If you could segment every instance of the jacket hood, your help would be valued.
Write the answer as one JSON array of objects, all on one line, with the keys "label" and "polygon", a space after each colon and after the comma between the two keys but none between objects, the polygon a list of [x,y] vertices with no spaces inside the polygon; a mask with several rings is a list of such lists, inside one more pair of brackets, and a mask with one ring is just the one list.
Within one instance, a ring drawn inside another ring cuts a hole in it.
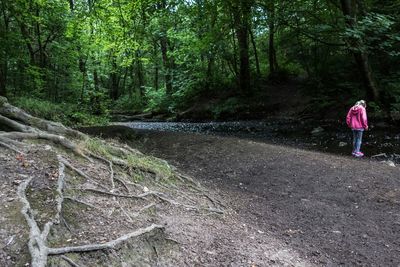
[{"label": "jacket hood", "polygon": [[355,115],[362,112],[363,108],[361,105],[355,105],[357,106],[353,106],[351,109],[351,113]]}]

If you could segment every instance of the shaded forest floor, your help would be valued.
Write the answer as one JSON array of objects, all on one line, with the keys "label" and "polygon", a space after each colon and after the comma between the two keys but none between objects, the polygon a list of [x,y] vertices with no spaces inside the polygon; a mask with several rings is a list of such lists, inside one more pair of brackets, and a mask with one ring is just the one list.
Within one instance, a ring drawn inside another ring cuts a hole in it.
[{"label": "shaded forest floor", "polygon": [[[221,196],[224,203],[233,209],[234,215],[226,226],[219,226],[217,236],[211,232],[210,237],[218,242],[220,249],[207,249],[217,257],[234,258],[241,257],[244,261],[232,260],[232,266],[246,266],[246,260],[261,266],[271,265],[306,266],[335,266],[339,265],[354,266],[398,266],[400,262],[400,183],[398,167],[391,167],[385,164],[365,159],[355,159],[345,156],[338,156],[288,147],[229,137],[220,137],[183,133],[173,133],[149,131],[136,132],[129,141],[147,152],[170,161],[184,171],[200,180],[211,193]],[[107,134],[114,135],[113,131],[103,130]],[[229,260],[218,263],[230,265]],[[253,249],[250,244],[256,244],[257,249]],[[204,230],[208,228],[206,224],[202,224]]]}]

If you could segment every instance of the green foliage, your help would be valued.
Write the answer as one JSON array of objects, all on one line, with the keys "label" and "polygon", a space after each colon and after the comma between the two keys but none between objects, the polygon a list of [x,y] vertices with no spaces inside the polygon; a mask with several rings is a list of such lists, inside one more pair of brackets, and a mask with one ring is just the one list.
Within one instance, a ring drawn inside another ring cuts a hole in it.
[{"label": "green foliage", "polygon": [[393,17],[387,15],[376,13],[371,12],[358,21],[356,26],[353,28],[346,27],[343,34],[345,38],[349,38],[353,40],[357,40],[358,42],[362,43],[362,46],[356,47],[348,47],[351,49],[359,49],[364,50],[369,52],[373,52],[378,49],[387,53],[391,56],[399,56],[400,52],[395,50],[394,47],[397,42],[400,41],[400,37],[397,32],[392,33],[392,28],[395,23]]},{"label": "green foliage", "polygon": [[132,97],[128,95],[124,95],[119,98],[119,99],[115,101],[113,108],[114,111],[124,112],[133,112],[131,113],[139,112],[144,109],[143,108],[143,103],[142,99],[138,96],[136,96]]},{"label": "green foliage", "polygon": [[31,114],[38,117],[44,118],[48,120],[57,121],[70,126],[97,125],[103,125],[108,123],[109,119],[107,115],[100,116],[96,116],[91,114],[84,110],[81,106],[64,103],[60,104],[56,104],[49,101],[42,100],[29,97],[20,97],[15,99],[12,99],[12,103],[21,108],[25,110]]},{"label": "green foliage", "polygon": [[242,111],[249,108],[249,106],[240,99],[236,97],[231,97],[221,103],[217,105],[212,109],[212,113],[215,119],[225,118],[227,117],[231,117],[236,113],[240,111]]},{"label": "green foliage", "polygon": [[162,112],[167,112],[171,111],[169,107],[170,102],[169,101],[169,97],[166,91],[165,87],[161,88],[158,90],[152,89],[154,88],[148,87],[150,88],[146,88],[146,96],[148,99],[147,105],[145,111]]},{"label": "green foliage", "polygon": [[[251,101],[256,101],[254,96],[265,90],[265,83],[281,82],[293,76],[300,76],[308,81],[304,92],[316,99],[313,103],[319,108],[323,109],[345,99],[350,102],[365,95],[366,89],[363,84],[358,66],[350,52],[366,52],[371,68],[371,72],[383,96],[379,104],[383,103],[393,111],[399,111],[400,93],[397,79],[400,73],[400,34],[399,5],[382,1],[356,1],[357,9],[351,26],[340,5],[327,1],[298,0],[294,1],[237,1],[219,0],[215,1],[155,0],[121,1],[104,0],[92,1],[72,1],[70,6],[68,1],[18,0],[0,2],[0,94],[13,96],[16,102],[40,116],[70,124],[89,124],[106,123],[110,110],[121,112],[136,112],[149,111],[170,113],[179,112],[192,106],[197,101],[215,97],[223,98],[212,111],[215,117],[228,116],[249,108],[253,104],[238,97],[241,93],[245,93]],[[240,93],[242,60],[245,56],[249,60],[252,87]],[[276,57],[277,70],[271,75],[268,56]],[[245,29],[248,34],[244,43],[240,41],[240,29]],[[270,46],[272,40],[275,44],[275,56]],[[259,62],[256,67],[256,54]]]}]

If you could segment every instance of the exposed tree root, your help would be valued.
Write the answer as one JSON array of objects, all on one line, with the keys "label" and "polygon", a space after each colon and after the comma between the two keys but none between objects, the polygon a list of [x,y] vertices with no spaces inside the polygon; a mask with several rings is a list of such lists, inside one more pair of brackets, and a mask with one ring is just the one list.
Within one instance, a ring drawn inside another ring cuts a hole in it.
[{"label": "exposed tree root", "polygon": [[39,267],[45,266],[47,262],[47,247],[42,237],[41,232],[34,218],[30,204],[27,199],[25,192],[28,185],[34,177],[30,177],[30,178],[21,183],[18,189],[18,195],[23,205],[23,207],[21,211],[25,218],[30,228],[29,240],[28,245],[32,260],[32,266]]},{"label": "exposed tree root", "polygon": [[110,182],[112,187],[112,191],[113,191],[115,187],[114,178],[113,162],[105,158],[100,156],[93,153],[90,153],[90,157],[91,156],[100,160],[107,163],[109,167],[110,171]]},{"label": "exposed tree root", "polygon": [[[140,152],[128,146],[103,141],[99,143],[93,142],[94,146],[90,146],[93,140],[81,133],[66,127],[61,124],[33,117],[20,109],[9,104],[5,98],[0,97],[0,129],[13,131],[0,131],[0,146],[4,147],[19,154],[30,155],[29,150],[25,148],[30,145],[26,140],[45,140],[47,144],[53,143],[62,146],[52,150],[57,152],[58,174],[55,199],[45,200],[55,203],[55,214],[49,215],[45,212],[38,214],[39,211],[32,208],[27,195],[27,189],[34,178],[30,177],[19,185],[17,194],[22,205],[21,211],[29,227],[29,235],[28,246],[31,257],[31,267],[46,267],[48,255],[60,255],[63,260],[75,267],[79,265],[63,254],[70,253],[80,253],[115,248],[128,240],[159,229],[164,230],[163,226],[155,224],[121,236],[105,243],[94,243],[87,245],[52,248],[47,245],[52,227],[61,223],[60,227],[68,229],[70,235],[75,235],[62,214],[64,200],[69,200],[96,210],[102,216],[107,218],[106,222],[118,223],[127,221],[123,217],[113,221],[111,215],[118,207],[122,213],[117,213],[121,217],[123,213],[131,223],[135,223],[141,214],[148,221],[152,213],[142,214],[151,209],[155,208],[157,204],[163,202],[192,211],[223,213],[223,211],[216,208],[198,206],[196,199],[190,197],[202,194],[215,206],[224,206],[205,194],[199,183],[188,176],[179,174],[165,161],[145,156]],[[67,188],[71,190],[78,190],[90,192],[88,201],[93,201],[94,194],[100,194],[114,200],[117,204],[109,205],[102,201],[105,206],[100,207],[74,197],[74,195],[64,196],[63,191]],[[72,152],[76,155],[85,159],[85,163],[89,162],[90,175],[74,163],[75,161],[68,158],[66,151]],[[136,174],[145,174],[145,178],[152,177],[151,181],[146,183],[132,182],[127,174],[132,173]],[[85,179],[68,180],[75,186],[79,183],[77,187],[66,187],[66,178],[72,172]],[[179,191],[179,187],[172,185],[177,179],[188,187],[192,188],[188,194]],[[52,175],[43,185],[52,191],[51,196],[55,192],[47,185],[55,185],[51,180],[57,176]],[[179,200],[187,203],[182,203],[167,195],[154,189],[169,192],[180,197]],[[36,217],[40,218],[40,223],[45,216],[51,216],[41,228]],[[131,212],[132,203],[135,205],[144,203],[141,209],[136,208],[136,212]],[[119,189],[123,186],[125,194],[115,192],[117,184]],[[37,145],[39,149],[48,150],[50,146]],[[157,182],[161,179],[168,180],[171,184]],[[108,167],[109,173],[104,171],[104,164]],[[119,202],[122,197],[128,200]],[[66,173],[66,167],[71,171]],[[130,200],[140,200],[138,203]],[[156,187],[149,190],[147,187]],[[140,194],[133,192],[145,192]]]},{"label": "exposed tree root", "polygon": [[113,249],[118,245],[130,239],[150,232],[156,229],[163,229],[162,226],[154,224],[146,228],[143,228],[122,236],[117,239],[101,244],[94,244],[71,247],[49,248],[46,243],[49,232],[53,224],[60,222],[62,205],[64,198],[62,193],[65,175],[64,174],[65,165],[61,160],[61,156],[58,156],[59,162],[59,172],[57,186],[57,192],[58,194],[56,199],[57,207],[57,212],[55,216],[44,225],[42,232],[40,229],[34,217],[32,209],[26,195],[26,190],[29,184],[34,179],[31,177],[19,185],[18,190],[18,195],[23,205],[23,207],[21,211],[25,218],[30,228],[29,242],[28,246],[32,259],[32,267],[46,267],[48,255],[58,255],[73,252],[85,252],[106,249]]},{"label": "exposed tree root", "polygon": [[88,207],[93,209],[96,210],[103,212],[105,212],[100,208],[95,206],[90,203],[74,198],[65,196],[64,198],[65,200],[69,200],[77,203],[83,205],[88,206]]},{"label": "exposed tree root", "polygon": [[133,214],[132,215],[132,216],[137,217],[142,213],[145,211],[146,211],[156,206],[156,204],[154,203],[150,203],[152,204],[146,205],[146,206],[142,208],[138,211]]},{"label": "exposed tree root", "polygon": [[115,200],[115,201],[117,204],[119,208],[122,212],[128,219],[130,223],[133,223],[133,220],[130,214],[128,214],[128,213],[119,202]]},{"label": "exposed tree root", "polygon": [[135,231],[122,236],[117,239],[101,244],[91,244],[79,246],[64,247],[58,248],[48,248],[48,255],[57,255],[75,252],[87,252],[106,249],[115,249],[119,245],[124,242],[132,238],[140,236],[158,229],[164,230],[164,226],[153,224],[147,227],[139,229]]},{"label": "exposed tree root", "polygon": [[24,153],[14,146],[12,145],[7,144],[1,141],[0,142],[0,146],[2,146],[8,148],[8,149],[13,151],[19,154],[22,154],[23,156]]},{"label": "exposed tree root", "polygon": [[8,132],[0,134],[0,137],[5,137],[5,138],[21,140],[24,139],[42,139],[47,140],[60,145],[67,149],[72,151],[79,156],[80,156],[86,159],[91,162],[92,162],[92,160],[82,152],[80,148],[75,144],[63,136],[60,135],[50,134],[43,132]]},{"label": "exposed tree root", "polygon": [[224,211],[219,209],[213,208],[206,208],[189,205],[188,205],[181,203],[178,202],[172,199],[166,197],[163,193],[154,191],[149,191],[138,196],[141,197],[153,196],[163,201],[175,206],[180,206],[185,208],[188,210],[199,211],[207,211],[222,214],[224,213]]},{"label": "exposed tree root", "polygon": [[143,197],[134,195],[129,195],[121,194],[105,191],[100,190],[92,188],[73,188],[71,189],[79,190],[88,191],[100,194],[106,195],[123,198],[127,198],[136,199],[145,200]]},{"label": "exposed tree root", "polygon": [[14,121],[19,121],[27,125],[31,126],[31,128],[36,128],[48,132],[55,134],[67,135],[72,137],[85,139],[85,135],[80,132],[66,127],[62,124],[34,117],[22,110],[16,107],[9,104],[6,98],[0,96],[0,114],[4,117],[6,117]]},{"label": "exposed tree root", "polygon": [[64,255],[63,255],[60,257],[73,267],[81,267],[72,260],[66,256]]},{"label": "exposed tree root", "polygon": [[97,186],[105,190],[108,190],[107,187],[104,186],[93,179],[86,174],[81,170],[75,167],[70,163],[66,160],[65,159],[61,159],[65,166],[74,171],[79,175],[86,179]]},{"label": "exposed tree root", "polygon": [[122,184],[125,189],[126,189],[129,194],[130,192],[130,191],[129,187],[128,187],[126,182],[124,180],[117,177],[114,177],[115,180]]}]

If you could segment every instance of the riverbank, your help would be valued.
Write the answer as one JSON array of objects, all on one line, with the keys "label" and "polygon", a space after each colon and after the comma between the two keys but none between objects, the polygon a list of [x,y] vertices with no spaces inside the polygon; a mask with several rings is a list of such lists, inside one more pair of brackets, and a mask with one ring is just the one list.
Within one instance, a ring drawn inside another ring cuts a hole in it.
[{"label": "riverbank", "polygon": [[[328,120],[317,121],[313,120],[305,120],[301,121],[291,118],[271,118],[266,120],[250,121],[206,122],[149,122],[139,121],[123,123],[117,123],[113,126],[104,128],[97,128],[105,134],[113,128],[118,126],[127,127],[140,131],[150,130],[150,131],[173,132],[194,133],[212,135],[237,137],[260,142],[272,144],[276,144],[341,155],[349,155],[352,150],[352,133],[343,122]],[[380,161],[389,160],[395,163],[400,163],[400,128],[379,124],[371,124],[371,130],[364,133],[364,139],[362,148],[365,153],[367,158],[373,158]],[[118,131],[125,132],[124,128],[118,128]],[[91,131],[96,132],[96,127]]]},{"label": "riverbank", "polygon": [[[240,237],[247,243],[252,241],[259,243],[262,251],[243,250],[240,255],[241,259],[252,258],[257,266],[273,265],[304,266],[335,266],[339,265],[360,266],[398,266],[400,262],[400,244],[398,243],[400,230],[400,181],[398,177],[398,169],[376,161],[354,159],[349,156],[341,156],[295,148],[285,145],[269,144],[243,138],[186,133],[148,130],[130,130],[121,126],[101,130],[105,137],[117,136],[151,154],[168,160],[187,173],[198,179],[212,192],[217,192],[225,204],[233,209],[238,218],[226,227],[219,228],[220,236],[227,237],[218,241],[220,249],[211,253],[222,253],[229,243],[239,245],[237,233],[243,233]],[[242,266],[239,261],[232,261],[234,266]],[[252,253],[258,253],[256,258],[252,257]],[[228,258],[232,254],[221,254]],[[273,240],[269,247],[264,245]]]}]

